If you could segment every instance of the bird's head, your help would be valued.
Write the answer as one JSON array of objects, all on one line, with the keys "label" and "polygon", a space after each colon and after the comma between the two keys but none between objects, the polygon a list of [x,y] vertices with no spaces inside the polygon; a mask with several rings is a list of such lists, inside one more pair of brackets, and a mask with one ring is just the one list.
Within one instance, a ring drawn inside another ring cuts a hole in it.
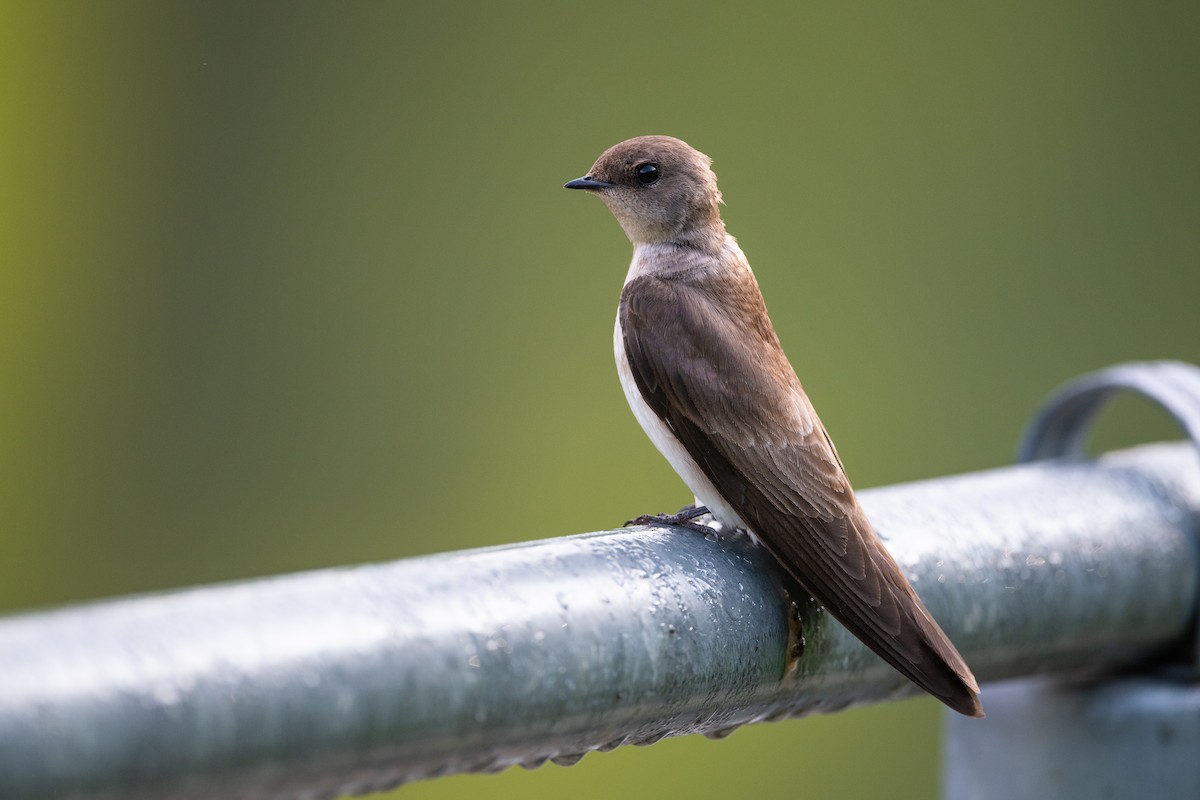
[{"label": "bird's head", "polygon": [[673,242],[706,248],[718,244],[724,233],[718,206],[721,200],[710,158],[678,139],[667,136],[643,136],[623,141],[603,152],[586,175],[565,184],[565,188],[585,190],[596,194],[606,203],[634,245]]}]

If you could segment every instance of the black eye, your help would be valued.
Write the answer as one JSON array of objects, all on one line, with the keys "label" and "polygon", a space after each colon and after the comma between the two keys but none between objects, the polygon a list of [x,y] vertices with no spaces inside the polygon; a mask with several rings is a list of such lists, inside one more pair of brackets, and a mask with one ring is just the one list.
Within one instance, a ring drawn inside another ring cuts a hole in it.
[{"label": "black eye", "polygon": [[639,183],[643,185],[650,185],[657,181],[659,177],[659,168],[654,163],[645,163],[638,166],[635,171],[636,177]]}]

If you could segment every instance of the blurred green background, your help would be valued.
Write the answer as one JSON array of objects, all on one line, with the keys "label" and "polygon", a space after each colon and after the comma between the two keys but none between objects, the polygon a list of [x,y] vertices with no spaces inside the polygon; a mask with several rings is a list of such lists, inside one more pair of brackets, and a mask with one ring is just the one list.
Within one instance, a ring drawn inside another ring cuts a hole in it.
[{"label": "blurred green background", "polygon": [[[1103,3],[719,4],[354,4],[4,2],[0,37],[0,611],[608,528],[637,513],[676,509],[689,496],[628,413],[612,367],[611,322],[631,249],[602,203],[561,189],[612,143],[640,133],[673,133],[714,157],[726,201],[726,221],[753,263],[783,341],[860,488],[1008,464],[1023,425],[1050,388],[1079,373],[1126,359],[1171,357],[1199,362],[1200,218],[1200,5]],[[937,788],[939,710],[922,700],[743,730],[722,743],[693,738],[587,757],[578,767],[453,778],[402,789],[405,798],[683,796],[929,797]],[[1132,407],[1110,416],[1102,442],[1125,443],[1172,433],[1155,415]]]}]

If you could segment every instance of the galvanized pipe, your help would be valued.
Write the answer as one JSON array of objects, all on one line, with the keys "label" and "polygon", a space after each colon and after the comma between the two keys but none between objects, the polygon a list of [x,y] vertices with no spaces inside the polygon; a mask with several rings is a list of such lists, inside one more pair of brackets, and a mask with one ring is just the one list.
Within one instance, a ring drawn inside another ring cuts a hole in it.
[{"label": "galvanized pipe", "polygon": [[[369,791],[436,775],[576,760],[584,752],[690,733],[720,735],[738,725],[909,695],[913,687],[781,578],[768,556],[743,539],[652,526],[139,597],[0,620],[0,797],[314,798]],[[1197,560],[1193,534],[1200,502],[1200,471],[1194,451],[1182,444],[1137,448],[1090,462],[1052,461],[861,492],[862,502],[917,589],[983,681],[1039,674],[1063,675],[1104,672],[1153,660],[1187,633],[1197,605]]]}]

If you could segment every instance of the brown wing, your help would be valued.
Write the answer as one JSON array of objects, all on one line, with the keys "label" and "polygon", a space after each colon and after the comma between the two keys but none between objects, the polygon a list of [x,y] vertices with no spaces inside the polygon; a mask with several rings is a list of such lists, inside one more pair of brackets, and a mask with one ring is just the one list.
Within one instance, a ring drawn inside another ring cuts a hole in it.
[{"label": "brown wing", "polygon": [[626,353],[635,380],[648,405],[670,428],[728,504],[733,507],[785,569],[855,635],[899,671],[958,712],[981,716],[977,684],[962,658],[918,598],[892,557],[883,547],[855,497],[833,445],[803,391],[771,327],[751,273],[726,276],[639,277],[624,287],[619,312]]}]

